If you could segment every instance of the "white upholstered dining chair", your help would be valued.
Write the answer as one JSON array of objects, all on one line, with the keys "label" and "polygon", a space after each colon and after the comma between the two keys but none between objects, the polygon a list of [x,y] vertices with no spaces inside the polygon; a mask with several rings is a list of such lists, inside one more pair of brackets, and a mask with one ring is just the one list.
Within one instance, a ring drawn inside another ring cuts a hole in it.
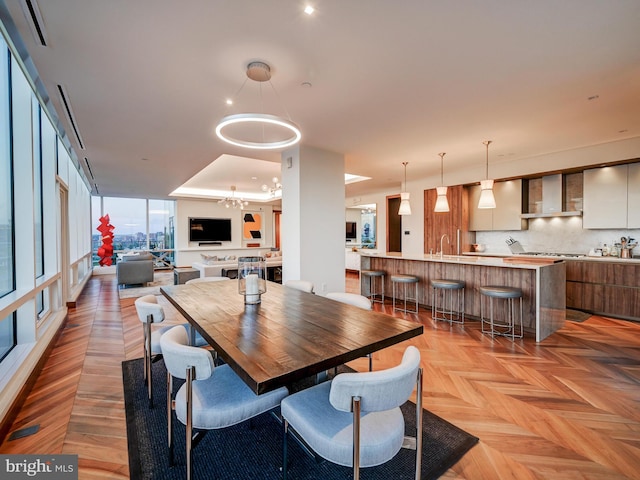
[{"label": "white upholstered dining chair", "polygon": [[[144,377],[148,389],[149,407],[153,408],[153,399],[152,370],[151,365],[162,353],[160,342],[161,336],[175,325],[163,326],[159,328],[152,328],[152,324],[159,324],[165,320],[165,315],[163,307],[159,304],[155,295],[145,295],[135,300],[134,304],[139,319],[142,323],[144,344],[143,349]],[[208,345],[205,339],[196,332],[195,339],[195,346],[199,347]],[[187,331],[191,328],[188,323],[182,325]]]},{"label": "white upholstered dining chair", "polygon": [[404,417],[399,407],[407,401],[416,387],[416,480],[421,479],[422,441],[422,373],[419,349],[410,345],[405,351],[401,362],[398,366],[376,372],[344,373],[337,376],[332,380],[314,386],[291,395],[282,400],[281,409],[284,426],[283,451],[283,480],[287,479],[288,462],[287,453],[287,442],[288,430],[292,429],[317,454],[328,461],[353,468],[354,480],[360,479],[360,467],[370,467],[385,463],[393,458],[401,449],[405,433]]},{"label": "white upholstered dining chair", "polygon": [[149,404],[149,408],[153,408],[152,376],[151,363],[157,355],[161,354],[160,341],[162,334],[169,330],[172,326],[166,326],[158,328],[152,328],[152,324],[158,324],[164,321],[165,317],[163,307],[157,303],[157,298],[153,295],[145,295],[135,300],[135,306],[138,317],[142,323],[143,329],[143,339],[144,343],[143,348],[144,380],[147,385]]},{"label": "white upholstered dining chair", "polygon": [[224,276],[210,276],[208,277],[200,277],[192,279],[187,281],[186,284],[203,283],[212,282],[223,281],[232,280],[228,277]]},{"label": "white upholstered dining chair", "polygon": [[[189,346],[187,331],[181,327],[174,327],[165,333],[160,340],[167,372],[167,405],[169,460],[173,466],[173,409],[178,420],[186,426],[186,478],[190,480],[193,474],[192,451],[193,428],[204,431],[223,428],[237,424],[278,407],[282,399],[288,395],[288,390],[284,387],[258,395],[254,393],[228,365],[214,366],[213,358],[206,349]],[[173,377],[186,380],[172,399]]]},{"label": "white upholstered dining chair", "polygon": [[[369,298],[359,294],[344,292],[330,292],[326,294],[326,297],[339,302],[355,306],[365,310],[372,310],[372,303]],[[369,371],[373,371],[373,359],[371,353],[367,354],[369,362]]]},{"label": "white upholstered dining chair", "polygon": [[341,292],[330,292],[326,294],[326,297],[339,302],[351,305],[367,310],[371,310],[372,308],[371,300],[363,295],[353,293]]}]

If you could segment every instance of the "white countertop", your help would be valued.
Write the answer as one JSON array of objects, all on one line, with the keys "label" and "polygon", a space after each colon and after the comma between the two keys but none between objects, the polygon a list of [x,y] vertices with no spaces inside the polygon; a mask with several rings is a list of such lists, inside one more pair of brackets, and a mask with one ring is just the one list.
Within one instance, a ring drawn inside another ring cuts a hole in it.
[{"label": "white countertop", "polygon": [[[447,255],[441,256],[437,254],[413,255],[389,253],[372,253],[361,251],[361,257],[396,259],[448,263],[467,265],[477,265],[536,270],[550,265],[545,263],[541,265],[526,263],[504,262],[505,255],[500,257],[492,256],[466,255]],[[553,257],[560,262],[565,259],[561,258]],[[527,255],[527,259],[536,258]],[[513,258],[512,255],[507,258]]]}]

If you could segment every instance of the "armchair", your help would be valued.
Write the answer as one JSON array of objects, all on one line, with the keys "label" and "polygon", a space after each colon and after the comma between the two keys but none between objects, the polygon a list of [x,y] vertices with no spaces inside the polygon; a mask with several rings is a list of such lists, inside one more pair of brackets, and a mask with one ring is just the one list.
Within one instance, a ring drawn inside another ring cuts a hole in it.
[{"label": "armchair", "polygon": [[148,282],[152,282],[154,278],[154,258],[152,254],[148,253],[143,253],[136,255],[124,255],[121,260],[116,264],[117,285],[123,285],[144,284]]}]

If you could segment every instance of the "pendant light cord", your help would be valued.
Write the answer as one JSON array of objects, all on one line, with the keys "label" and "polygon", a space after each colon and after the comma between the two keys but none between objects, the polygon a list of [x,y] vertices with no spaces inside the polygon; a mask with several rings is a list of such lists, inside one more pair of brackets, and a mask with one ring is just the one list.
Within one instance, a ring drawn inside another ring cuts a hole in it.
[{"label": "pendant light cord", "polygon": [[445,152],[437,154],[440,156],[441,160],[441,186],[444,186],[443,175],[443,159],[446,154]]},{"label": "pendant light cord", "polygon": [[406,167],[408,163],[409,162],[403,162],[404,170],[404,187],[403,191],[407,192],[406,191]]},{"label": "pendant light cord", "polygon": [[488,153],[489,149],[489,144],[493,142],[491,140],[488,140],[483,142],[483,143],[486,147],[486,174],[485,179],[489,179],[488,170],[488,165],[489,157]]}]

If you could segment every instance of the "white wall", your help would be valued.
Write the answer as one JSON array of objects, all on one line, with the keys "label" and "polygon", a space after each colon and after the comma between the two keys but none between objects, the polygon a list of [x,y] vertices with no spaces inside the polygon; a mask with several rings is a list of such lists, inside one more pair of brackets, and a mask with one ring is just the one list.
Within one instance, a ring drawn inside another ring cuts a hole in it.
[{"label": "white wall", "polygon": [[[604,244],[611,245],[620,241],[621,237],[632,237],[640,241],[640,229],[616,230],[598,230],[582,229],[582,217],[556,217],[552,218],[539,218],[529,220],[529,229],[524,231],[510,231],[476,232],[476,242],[486,245],[486,253],[509,254],[510,251],[504,240],[510,236],[520,242],[526,251],[587,254],[590,249],[597,248]],[[640,249],[634,251],[635,255],[640,255]]]},{"label": "white wall", "polygon": [[[175,241],[176,255],[175,264],[180,267],[189,266],[202,260],[201,254],[210,255],[223,255],[264,254],[275,245],[273,227],[273,206],[254,203],[250,204],[243,210],[228,208],[218,204],[216,200],[192,199],[177,199],[175,213]],[[197,242],[189,242],[188,229],[188,217],[231,218],[232,222],[232,242],[222,242],[222,246],[199,246]],[[259,248],[244,248],[242,237],[243,227],[243,217],[245,213],[254,213],[256,212],[262,213],[263,230],[264,234]]]}]

